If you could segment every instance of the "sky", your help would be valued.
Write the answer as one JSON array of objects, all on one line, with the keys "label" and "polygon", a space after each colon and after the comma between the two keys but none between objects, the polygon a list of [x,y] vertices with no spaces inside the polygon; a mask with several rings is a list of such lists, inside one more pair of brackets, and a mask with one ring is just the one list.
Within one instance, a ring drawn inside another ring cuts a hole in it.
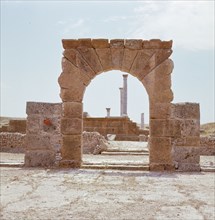
[{"label": "sky", "polygon": [[[201,124],[215,121],[214,82],[214,0],[197,1],[111,1],[1,1],[1,105],[0,116],[26,117],[26,101],[57,103],[61,101],[59,94],[60,90],[57,80],[61,72],[61,62],[63,49],[61,39],[96,38],[119,39],[142,39],[147,40],[152,39],[173,40],[173,53],[170,58],[174,61],[174,69],[172,73],[172,88],[174,95],[173,103],[184,102],[191,102],[200,103],[201,119]],[[111,71],[98,75],[86,89],[83,102],[84,108],[91,116],[106,116],[106,107],[111,107],[111,116],[120,116],[120,96],[119,87],[122,87],[123,81],[122,76],[123,72],[117,71]],[[149,105],[148,96],[144,87],[137,79],[129,74],[128,79],[128,116],[134,121],[140,123],[140,113],[145,113],[145,123],[149,122]]]}]

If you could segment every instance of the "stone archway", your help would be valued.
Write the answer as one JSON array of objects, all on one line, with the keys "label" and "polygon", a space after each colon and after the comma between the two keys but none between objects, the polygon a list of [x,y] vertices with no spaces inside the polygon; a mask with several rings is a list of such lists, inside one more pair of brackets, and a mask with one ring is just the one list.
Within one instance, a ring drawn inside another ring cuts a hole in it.
[{"label": "stone archway", "polygon": [[83,109],[82,99],[86,88],[94,77],[100,73],[112,70],[120,70],[128,73],[139,79],[145,88],[149,96],[150,114],[150,170],[168,170],[173,169],[173,165],[171,137],[175,135],[175,129],[170,129],[174,127],[174,120],[170,120],[171,101],[173,100],[173,94],[171,88],[171,73],[173,69],[173,62],[169,58],[172,52],[172,41],[151,40],[147,41],[143,40],[131,40],[115,39],[111,40],[103,39],[83,39],[75,40],[71,39],[69,40],[63,40],[64,51],[62,61],[62,72],[58,80],[61,89],[60,96],[63,102],[62,107],[61,131],[62,137],[62,146],[61,150],[62,156],[61,166],[72,167],[80,167],[82,159],[82,151],[81,147],[82,143],[82,131],[83,123],[82,119]]}]

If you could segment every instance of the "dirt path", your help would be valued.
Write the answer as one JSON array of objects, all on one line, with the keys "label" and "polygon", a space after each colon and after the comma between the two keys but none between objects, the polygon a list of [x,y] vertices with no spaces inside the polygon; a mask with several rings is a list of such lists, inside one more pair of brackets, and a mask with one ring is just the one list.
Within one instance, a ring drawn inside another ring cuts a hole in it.
[{"label": "dirt path", "polygon": [[82,170],[84,169],[74,170],[47,170],[43,169],[11,168],[1,167],[1,210],[0,219],[4,220],[17,219],[15,220],[23,219],[28,220],[40,219],[44,220],[48,219],[59,220],[64,219],[85,220],[99,219],[118,220],[127,219],[131,220],[154,219],[169,219],[198,220],[202,219],[213,220],[215,217],[215,196],[214,192],[215,182],[215,173],[169,173],[126,171]]}]

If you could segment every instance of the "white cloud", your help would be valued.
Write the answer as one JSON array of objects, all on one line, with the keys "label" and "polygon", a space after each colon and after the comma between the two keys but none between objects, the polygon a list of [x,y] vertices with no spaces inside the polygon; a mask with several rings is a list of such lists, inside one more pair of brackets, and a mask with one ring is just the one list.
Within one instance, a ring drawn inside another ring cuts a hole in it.
[{"label": "white cloud", "polygon": [[193,50],[214,49],[214,2],[210,1],[169,1],[161,2],[151,1],[149,2],[143,2],[139,7],[134,9],[135,15],[131,25],[132,27],[129,31],[129,35],[133,38],[146,38],[144,39],[159,38],[165,40],[173,39],[175,47],[181,47]]}]

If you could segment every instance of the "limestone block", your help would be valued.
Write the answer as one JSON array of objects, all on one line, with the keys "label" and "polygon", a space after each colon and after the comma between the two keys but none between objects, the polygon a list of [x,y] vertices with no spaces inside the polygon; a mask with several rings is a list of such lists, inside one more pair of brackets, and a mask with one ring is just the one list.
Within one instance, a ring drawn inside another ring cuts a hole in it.
[{"label": "limestone block", "polygon": [[[155,50],[151,50],[155,52],[153,54],[150,58],[142,71],[146,74],[143,75],[143,77],[152,71],[155,67],[159,65],[164,61],[168,59],[172,52],[172,50],[166,49],[159,49]],[[173,66],[173,61],[172,64]]]},{"label": "limestone block", "polygon": [[151,48],[156,49],[171,49],[172,47],[173,40],[172,42],[172,40],[168,41],[162,41],[158,39],[153,39],[149,41],[143,41],[142,46],[143,48],[147,49]]},{"label": "limestone block", "polygon": [[149,143],[150,149],[149,147],[150,153],[150,164],[153,163],[168,164],[172,164],[172,155],[171,151],[172,149],[171,142],[171,138],[161,137],[150,137]]},{"label": "limestone block", "polygon": [[181,147],[183,146],[178,147],[174,146],[172,150],[173,154],[173,159],[176,169],[182,171],[200,171],[200,164],[199,166],[200,158],[198,148],[194,147],[187,147],[189,146]]},{"label": "limestone block", "polygon": [[138,51],[137,50],[125,49],[124,50],[124,54],[122,64],[121,70],[125,72],[130,72],[131,67],[133,63]]},{"label": "limestone block", "polygon": [[161,44],[161,48],[164,49],[171,49],[172,47],[173,41],[171,40],[169,41],[162,41]]},{"label": "limestone block", "polygon": [[27,102],[26,107],[26,113],[27,115],[38,114],[42,114],[43,112],[43,103],[33,102]]},{"label": "limestone block", "polygon": [[200,162],[200,158],[198,148],[194,147],[190,147],[186,146],[185,147],[181,146],[174,146],[172,150],[173,156],[173,158],[174,162],[181,163],[191,163],[198,164]]},{"label": "limestone block", "polygon": [[177,137],[172,139],[172,145],[175,146],[186,146],[199,147],[200,145],[200,137],[198,136],[186,136],[188,137],[184,136],[186,137]]},{"label": "limestone block", "polygon": [[110,40],[110,47],[113,48],[124,48],[124,39],[114,39]]},{"label": "limestone block", "polygon": [[[78,67],[77,62],[77,57],[79,56],[79,52],[75,49],[65,49],[63,53],[64,58],[63,56],[62,61],[62,69],[65,70],[63,69],[67,66],[64,64],[68,64],[63,62],[65,62],[65,58],[71,62],[74,66]],[[72,68],[71,66],[70,68]]]},{"label": "limestone block", "polygon": [[87,86],[91,81],[91,76],[90,76],[85,73],[81,71],[80,70],[80,69],[76,67],[71,63],[68,60],[64,59],[63,70],[63,71],[58,79],[58,82],[62,89],[63,88],[68,88],[75,83],[79,84],[82,83]]},{"label": "limestone block", "polygon": [[[83,75],[84,76],[82,77],[87,76],[87,78],[91,79],[95,77],[95,73],[89,65],[83,58],[78,51],[74,49],[69,49],[71,50],[65,50],[63,54],[65,58],[69,60],[72,64],[78,68],[79,68],[79,73]],[[71,68],[73,67],[71,66],[70,65],[68,70],[67,68],[68,71],[73,72],[76,70]],[[62,60],[62,68],[67,64],[63,58]],[[84,82],[86,81],[84,80],[83,80]]]},{"label": "limestone block", "polygon": [[111,48],[112,63],[114,71],[115,70],[121,70],[122,63],[124,54],[124,49],[116,48],[115,47]]},{"label": "limestone block", "polygon": [[77,48],[79,45],[79,41],[75,39],[64,39],[62,40],[63,48],[66,49]]},{"label": "limestone block", "polygon": [[27,117],[27,122],[26,133],[29,134],[36,134],[40,133],[41,129],[41,120],[40,115],[31,115]]},{"label": "limestone block", "polygon": [[76,102],[64,102],[62,108],[63,106],[62,116],[66,118],[78,118],[82,119],[83,105],[82,103]]},{"label": "limestone block", "polygon": [[60,161],[59,162],[59,167],[62,168],[74,168],[72,169],[76,168],[80,168],[82,163],[82,161],[72,160],[62,160]]},{"label": "limestone block", "polygon": [[149,40],[143,40],[142,45],[143,48],[146,49],[159,49],[161,44],[161,40],[159,39],[150,39],[152,40],[147,41]]},{"label": "limestone block", "polygon": [[183,122],[179,120],[175,120],[157,119],[151,119],[150,122],[150,136],[153,137],[181,137],[181,126]]},{"label": "limestone block", "polygon": [[80,134],[78,135],[63,135],[62,140],[63,142],[61,150],[61,153],[63,160],[70,160],[81,161],[82,155],[82,147],[81,149],[82,143],[82,139]]},{"label": "limestone block", "polygon": [[51,143],[51,136],[49,135],[30,134],[29,134],[27,135],[26,136],[26,149],[29,150],[54,150]]},{"label": "limestone block", "polygon": [[96,48],[96,52],[98,56],[102,66],[103,70],[104,71],[108,71],[112,70],[112,59],[111,52],[110,48],[104,48],[100,49],[101,48],[97,49]]},{"label": "limestone block", "polygon": [[149,168],[150,171],[156,171],[154,172],[165,171],[174,171],[175,169],[174,164],[168,164],[154,163],[150,163]]},{"label": "limestone block", "polygon": [[185,119],[200,119],[200,108],[198,103],[175,103],[177,104],[173,104],[171,110],[171,116],[172,118]]},{"label": "limestone block", "polygon": [[98,48],[109,48],[110,46],[108,39],[92,39],[92,43],[93,47],[97,49]]},{"label": "limestone block", "polygon": [[150,104],[150,119],[168,119],[170,116],[170,112],[171,104],[169,103],[154,103]]},{"label": "limestone block", "polygon": [[66,135],[70,135],[71,133],[71,135],[80,134],[82,133],[82,128],[83,126],[82,119],[78,118],[62,118],[61,121],[61,133]]},{"label": "limestone block", "polygon": [[50,167],[54,165],[55,161],[55,152],[51,150],[36,150],[32,151],[27,151],[25,155],[25,166],[28,167]]},{"label": "limestone block", "polygon": [[193,136],[199,136],[200,134],[200,122],[197,118],[197,120],[195,119],[191,119],[189,120],[183,120],[183,125],[182,123],[181,130],[182,136],[188,136],[186,137]]},{"label": "limestone block", "polygon": [[86,87],[84,84],[80,84],[80,83],[78,84],[74,84],[74,87],[71,86],[71,87],[67,89],[63,88],[61,88],[60,96],[62,100],[62,101],[67,102],[82,102],[83,97]]},{"label": "limestone block", "polygon": [[153,101],[156,102],[164,103],[168,103],[172,102],[173,98],[174,98],[173,93],[171,89],[167,89],[163,91],[160,93],[157,94],[159,95],[154,94]]},{"label": "limestone block", "polygon": [[129,39],[125,40],[125,48],[136,50],[142,49],[142,40],[141,39],[139,40],[138,40]]},{"label": "limestone block", "polygon": [[98,57],[95,51],[95,49],[91,48],[79,47],[78,50],[83,57],[89,65],[91,68],[92,69],[93,69],[96,74],[98,74],[102,72],[103,72],[103,70]]},{"label": "limestone block", "polygon": [[92,43],[90,38],[80,38],[79,40],[78,38],[79,44],[78,48],[79,47],[83,47],[92,48]]},{"label": "limestone block", "polygon": [[149,59],[153,54],[153,52],[152,50],[150,55],[147,50],[147,54],[145,51],[146,50],[139,50],[137,55],[134,61],[130,70],[130,73],[133,75],[138,77],[139,78],[144,78],[142,77],[146,74],[143,71],[143,70],[147,63]]}]

